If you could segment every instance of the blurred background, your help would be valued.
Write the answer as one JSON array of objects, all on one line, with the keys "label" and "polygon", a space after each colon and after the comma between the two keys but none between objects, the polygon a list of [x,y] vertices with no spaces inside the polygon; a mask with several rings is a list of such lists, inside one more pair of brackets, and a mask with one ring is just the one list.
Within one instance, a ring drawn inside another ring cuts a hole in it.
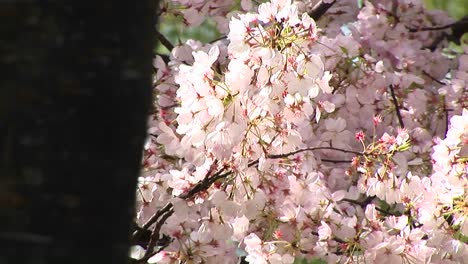
[{"label": "blurred background", "polygon": [[[214,23],[209,21],[206,21],[198,27],[192,28],[186,27],[182,22],[182,18],[171,16],[165,16],[164,19],[160,19],[159,28],[160,32],[175,45],[184,42],[188,39],[193,39],[205,42],[214,40],[220,37],[220,35]],[[424,0],[425,4],[428,9],[441,9],[447,11],[450,16],[458,20],[467,15],[468,15],[468,0]],[[157,45],[156,52],[162,54],[168,54],[169,51],[161,45]]]},{"label": "blurred background", "polygon": [[466,15],[468,15],[468,0],[424,0],[424,1],[426,5],[429,9],[439,9],[446,10],[449,14],[451,16],[456,19],[460,19]]}]

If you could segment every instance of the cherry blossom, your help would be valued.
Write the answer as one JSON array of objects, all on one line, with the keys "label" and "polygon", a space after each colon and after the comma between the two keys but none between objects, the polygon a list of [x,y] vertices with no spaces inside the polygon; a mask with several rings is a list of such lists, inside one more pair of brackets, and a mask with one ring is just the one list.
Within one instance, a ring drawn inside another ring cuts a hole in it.
[{"label": "cherry blossom", "polygon": [[[196,26],[209,16],[227,37],[209,44],[190,40],[175,47],[168,58],[156,57],[154,62],[157,72],[154,77],[155,109],[149,120],[149,135],[144,148],[141,176],[138,183],[136,223],[141,227],[132,236],[140,239],[142,230],[152,233],[152,240],[132,248],[131,257],[143,263],[238,263],[242,259],[250,263],[292,263],[301,259],[319,259],[328,263],[463,263],[468,257],[468,47],[452,58],[445,54],[446,41],[435,42],[451,32],[446,26],[455,22],[443,12],[427,11],[420,0],[370,1],[318,1],[273,0],[268,2],[243,1],[163,0],[164,13],[182,15],[187,26]],[[313,7],[325,4],[329,8],[318,18]]]}]

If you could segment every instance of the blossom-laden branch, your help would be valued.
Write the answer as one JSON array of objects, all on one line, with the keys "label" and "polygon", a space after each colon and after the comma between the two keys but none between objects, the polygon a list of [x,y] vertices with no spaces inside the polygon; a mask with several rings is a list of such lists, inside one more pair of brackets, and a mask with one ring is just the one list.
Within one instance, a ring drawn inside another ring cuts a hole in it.
[{"label": "blossom-laden branch", "polygon": [[[242,1],[242,11],[228,21],[220,8],[209,5],[214,1],[202,0],[195,7],[180,11],[191,25],[197,24],[208,10],[227,31],[229,40],[212,43],[188,42],[174,48],[169,62],[156,58],[157,75],[155,87],[159,109],[150,126],[152,136],[145,146],[145,174],[140,191],[139,220],[150,219],[134,232],[135,242],[143,247],[137,258],[163,262],[234,263],[240,259],[235,250],[244,250],[248,263],[293,263],[295,258],[323,258],[327,262],[340,263],[360,261],[372,263],[384,258],[397,262],[426,262],[432,259],[462,261],[467,249],[458,246],[459,254],[451,248],[436,249],[433,237],[447,241],[446,246],[466,241],[468,214],[466,210],[466,132],[468,111],[461,112],[466,106],[465,91],[468,50],[459,59],[458,72],[439,49],[426,49],[439,34],[428,33],[412,34],[405,25],[411,25],[424,31],[428,21],[436,21],[446,26],[452,19],[425,11],[423,5],[417,1],[366,2],[364,6],[350,10],[356,14],[334,17],[325,29],[320,30],[301,6],[292,6],[292,1],[275,0],[261,4],[257,12],[246,14],[254,9],[247,0]],[[340,8],[357,3],[353,0],[331,1],[319,1],[312,16],[317,20],[334,4]],[[352,133],[357,131],[354,138],[362,144],[362,151],[352,151]],[[328,155],[316,158],[303,152],[321,150]],[[349,34],[337,34],[344,23],[351,25]],[[444,103],[445,121],[440,117],[441,99]],[[247,164],[237,157],[255,157]],[[433,139],[447,134],[447,140]],[[395,123],[406,129],[393,129]]]},{"label": "blossom-laden branch", "polygon": [[452,33],[450,34],[445,31],[435,38],[429,46],[423,47],[434,51],[437,47],[443,40],[447,39],[454,42],[459,45],[460,45],[461,38],[464,34],[468,32],[468,16],[466,16],[461,19],[453,23],[441,26],[416,28],[407,27],[410,32],[434,31],[451,29]]},{"label": "blossom-laden branch", "polygon": [[[165,238],[160,236],[160,230],[165,221],[174,213],[174,205],[170,202],[157,211],[148,221],[144,223],[142,227],[136,230],[132,235],[132,241],[139,241],[144,232],[150,229],[151,226],[155,224],[155,228],[153,229],[144,257],[138,262],[142,264],[169,244],[163,245],[156,253],[154,250],[155,245],[163,243],[158,243],[161,238]],[[217,181],[225,178],[233,174],[234,171],[223,168],[212,175],[207,174],[203,180],[194,186],[188,191],[176,197],[185,200],[193,198],[195,195],[208,189]],[[309,148],[301,149],[291,152],[282,154],[270,155],[265,156],[268,159],[279,159],[286,158],[304,152],[308,151],[329,150],[358,155],[363,155],[363,153],[355,151],[347,150],[331,147],[316,147],[314,148]],[[248,163],[247,167],[258,165],[259,161],[258,159]],[[344,162],[343,160],[338,162]]]},{"label": "blossom-laden branch", "polygon": [[315,147],[311,148],[306,148],[297,150],[292,152],[281,154],[271,155],[267,155],[267,158],[272,159],[286,158],[286,157],[294,155],[299,153],[308,151],[325,150],[330,150],[337,151],[345,153],[349,153],[361,156],[363,155],[363,153],[355,151],[339,149],[340,148],[328,147]]},{"label": "blossom-laden branch", "polygon": [[447,24],[448,25],[429,27],[425,27],[417,28],[407,27],[410,32],[431,31],[443,30],[450,29],[452,30],[452,34],[443,34],[444,39],[446,37],[460,45],[460,39],[462,35],[468,32],[468,16],[466,16],[461,19],[453,23]]},{"label": "blossom-laden branch", "polygon": [[153,256],[153,255],[158,253],[166,247],[167,247],[170,242],[168,241],[167,240],[166,244],[161,245],[159,249],[158,249],[155,253],[154,248],[158,243],[164,236],[160,236],[160,231],[162,227],[162,226],[165,222],[174,212],[172,204],[168,204],[163,210],[157,212],[159,212],[161,216],[161,217],[156,223],[155,227],[152,233],[150,240],[148,244],[147,250],[144,255],[142,259],[140,259],[140,263],[146,263],[147,260]]}]

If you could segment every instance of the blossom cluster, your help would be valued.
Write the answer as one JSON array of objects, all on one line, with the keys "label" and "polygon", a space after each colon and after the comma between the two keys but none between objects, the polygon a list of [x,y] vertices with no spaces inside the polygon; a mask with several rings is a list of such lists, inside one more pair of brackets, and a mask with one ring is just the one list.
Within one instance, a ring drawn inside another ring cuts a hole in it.
[{"label": "blossom cluster", "polygon": [[[233,13],[226,27],[227,38],[209,44],[191,40],[174,48],[167,63],[160,57],[155,58],[155,112],[150,119],[149,137],[145,146],[143,169],[137,192],[138,200],[137,225],[153,234],[150,242],[134,248],[132,257],[150,263],[238,263],[241,258],[250,263],[293,263],[299,259],[320,259],[328,263],[461,263],[468,258],[468,50],[453,59],[443,55],[444,42],[434,42],[448,32],[443,26],[454,22],[442,12],[427,11],[418,0],[383,1],[365,1],[361,7],[356,1],[307,1],[273,0],[256,6],[251,1],[241,1],[241,12]],[[185,7],[184,16],[194,16],[194,12],[218,16],[237,4],[232,1],[179,1]],[[331,5],[328,12],[317,23],[307,12],[319,2]]]}]

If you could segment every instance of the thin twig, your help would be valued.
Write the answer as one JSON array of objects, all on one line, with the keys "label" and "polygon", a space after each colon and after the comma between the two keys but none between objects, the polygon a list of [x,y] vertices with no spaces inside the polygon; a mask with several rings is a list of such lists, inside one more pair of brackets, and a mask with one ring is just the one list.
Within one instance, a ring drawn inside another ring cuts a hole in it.
[{"label": "thin twig", "polygon": [[222,173],[226,170],[224,168],[212,175],[211,178],[208,174],[202,181],[198,183],[194,186],[187,192],[179,195],[178,198],[183,199],[189,199],[193,197],[196,194],[209,188],[209,186],[219,179],[224,178],[233,173],[231,172],[233,171],[229,171],[225,173]]},{"label": "thin twig", "polygon": [[407,29],[411,32],[414,32],[428,30],[440,30],[451,29],[452,33],[450,34],[444,32],[433,41],[427,48],[433,51],[437,48],[438,44],[445,39],[452,41],[460,45],[460,39],[464,34],[468,32],[468,16],[466,16],[461,19],[451,24],[435,27],[427,27],[419,29],[409,28]]},{"label": "thin twig", "polygon": [[172,203],[168,203],[167,205],[162,208],[158,210],[155,214],[153,214],[147,222],[145,222],[141,228],[141,229],[136,230],[132,235],[134,238],[139,236],[140,235],[142,231],[146,230],[155,223],[160,216],[166,212],[172,210],[173,206]]},{"label": "thin twig", "polygon": [[315,148],[310,148],[300,149],[292,152],[281,154],[271,155],[267,155],[267,158],[272,159],[285,158],[289,156],[297,154],[303,152],[307,151],[324,150],[330,150],[339,151],[345,153],[351,153],[356,155],[363,156],[364,154],[360,152],[348,150],[338,149],[340,148],[328,147],[313,147]]},{"label": "thin twig", "polygon": [[229,38],[227,37],[229,36],[226,35],[222,36],[210,41],[209,43],[212,44],[218,41],[219,41]]},{"label": "thin twig", "polygon": [[401,216],[402,214],[398,212],[392,212],[388,210],[381,208],[377,206],[374,208],[381,213],[383,213],[387,215],[396,216]]},{"label": "thin twig", "polygon": [[456,24],[457,22],[446,25],[431,27],[413,28],[407,26],[406,28],[411,32],[414,33],[412,32],[428,31],[432,31],[448,29],[449,28]]},{"label": "thin twig", "polygon": [[[147,222],[143,224],[142,228],[137,230],[133,234],[133,239],[137,238],[143,231],[149,229],[152,225],[156,223],[155,229],[153,230],[147,250],[144,257],[145,261],[154,254],[154,247],[157,243],[159,239],[159,234],[162,224],[174,213],[173,204],[170,202],[153,214]],[[233,171],[227,171],[223,168],[211,176],[210,173],[200,182],[195,185],[188,191],[178,196],[178,198],[186,200],[186,199],[190,199],[198,193],[206,190],[216,181],[227,177],[233,174]],[[271,155],[267,155],[266,158],[275,159],[285,158],[292,155],[307,151],[322,150],[332,150],[359,155],[363,155],[363,153],[330,147],[318,147],[312,148],[301,149],[296,151],[283,154]],[[248,163],[248,167],[256,166],[260,161],[258,159]]]},{"label": "thin twig", "polygon": [[161,33],[157,30],[156,31],[156,37],[159,42],[167,49],[168,49],[170,53],[174,47],[174,45]]},{"label": "thin twig", "polygon": [[437,79],[425,71],[422,71],[423,74],[428,77],[433,81],[437,83],[442,85],[446,85],[447,84]]},{"label": "thin twig", "polygon": [[442,26],[426,27],[419,28],[405,27],[411,32],[429,31],[446,30],[444,29],[461,30],[463,27],[464,32],[468,31],[467,27],[468,21],[468,16],[466,16],[455,22],[445,25]]},{"label": "thin twig", "polygon": [[144,256],[139,262],[146,263],[147,260],[153,256],[154,248],[159,240],[159,234],[163,224],[174,212],[172,208],[168,211],[164,212],[164,213],[161,218],[157,223],[154,230],[151,236],[151,238]]},{"label": "thin twig", "polygon": [[377,196],[367,196],[366,198],[361,201],[356,200],[352,199],[344,198],[340,201],[343,201],[354,204],[358,205],[363,208],[364,208],[369,204],[373,201],[372,200]]},{"label": "thin twig", "polygon": [[[214,174],[210,177],[208,176],[203,180],[192,187],[189,191],[178,196],[178,198],[183,199],[188,199],[192,198],[195,194],[201,191],[208,189],[211,184],[232,174],[232,171],[227,171],[226,172],[224,168]],[[265,158],[274,159],[278,159],[283,158],[303,152],[307,151],[324,150],[331,150],[338,151],[346,153],[350,153],[362,156],[364,153],[354,151],[346,150],[341,149],[332,147],[317,147],[313,148],[299,149],[299,150],[283,154],[269,155]],[[161,215],[167,211],[171,210],[173,206],[170,202],[167,205],[156,212],[142,227],[142,229],[147,229],[156,222]],[[251,167],[259,163],[259,159],[252,161],[248,164],[248,167]],[[134,232],[133,236],[138,236],[139,233],[138,230]]]},{"label": "thin twig", "polygon": [[349,160],[339,160],[323,159],[322,157],[321,161],[325,162],[336,163],[350,163],[353,161]]},{"label": "thin twig", "polygon": [[445,120],[445,131],[444,135],[448,135],[447,134],[449,127],[449,115],[448,110],[446,106],[445,96],[444,98],[443,96],[443,108]]},{"label": "thin twig", "polygon": [[401,129],[402,128],[404,128],[404,125],[402,117],[400,111],[400,107],[399,107],[397,99],[395,95],[394,87],[393,85],[389,85],[393,103],[396,109],[396,112]]}]

